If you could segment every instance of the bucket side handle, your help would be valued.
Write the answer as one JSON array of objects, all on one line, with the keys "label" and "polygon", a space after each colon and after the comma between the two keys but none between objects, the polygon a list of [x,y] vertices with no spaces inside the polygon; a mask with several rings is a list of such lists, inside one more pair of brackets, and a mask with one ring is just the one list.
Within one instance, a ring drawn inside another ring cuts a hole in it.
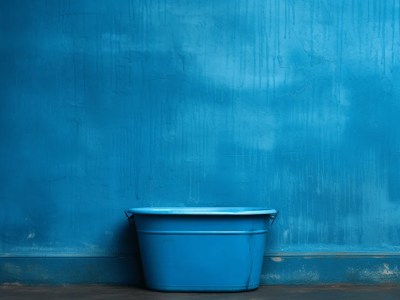
[{"label": "bucket side handle", "polygon": [[135,225],[133,220],[134,216],[134,214],[130,212],[125,210],[124,212],[131,227],[134,228],[135,228]]},{"label": "bucket side handle", "polygon": [[273,224],[278,216],[279,214],[279,210],[277,210],[276,213],[271,213],[269,217],[270,223],[270,225],[274,225]]}]

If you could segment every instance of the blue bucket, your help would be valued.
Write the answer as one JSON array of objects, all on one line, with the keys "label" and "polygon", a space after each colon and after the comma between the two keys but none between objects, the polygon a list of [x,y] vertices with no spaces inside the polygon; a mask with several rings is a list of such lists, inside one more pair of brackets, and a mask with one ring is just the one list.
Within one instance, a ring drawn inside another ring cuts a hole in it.
[{"label": "blue bucket", "polygon": [[136,208],[126,211],[130,219],[134,220],[136,227],[146,286],[151,289],[162,291],[244,291],[259,288],[267,229],[277,215],[277,211],[273,209],[239,207],[217,208]]}]

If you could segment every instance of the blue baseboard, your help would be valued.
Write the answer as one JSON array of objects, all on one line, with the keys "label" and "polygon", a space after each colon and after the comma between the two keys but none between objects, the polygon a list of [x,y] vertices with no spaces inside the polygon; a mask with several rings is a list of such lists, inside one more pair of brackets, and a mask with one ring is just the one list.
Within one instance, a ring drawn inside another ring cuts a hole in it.
[{"label": "blue baseboard", "polygon": [[271,254],[265,257],[261,280],[262,284],[267,285],[290,284],[363,284],[400,283],[400,254],[396,253],[294,253]]},{"label": "blue baseboard", "polygon": [[5,284],[101,284],[132,285],[139,286],[143,284],[142,273],[140,263],[137,257],[0,257],[0,283]]},{"label": "blue baseboard", "polygon": [[[261,284],[266,285],[291,284],[374,284],[389,283],[400,284],[400,254],[394,253],[278,253],[265,256],[261,280]],[[0,257],[0,283],[5,284],[109,284],[142,286],[143,282],[141,267],[138,257]]]}]

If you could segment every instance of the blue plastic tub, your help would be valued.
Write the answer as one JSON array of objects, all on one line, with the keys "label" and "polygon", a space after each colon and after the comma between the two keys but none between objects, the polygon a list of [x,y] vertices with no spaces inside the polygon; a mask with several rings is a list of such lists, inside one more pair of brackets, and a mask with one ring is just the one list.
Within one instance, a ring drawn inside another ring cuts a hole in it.
[{"label": "blue plastic tub", "polygon": [[133,217],[138,235],[140,251],[146,286],[151,289],[163,291],[242,291],[256,289],[259,285],[267,230],[270,222],[275,218],[277,211],[273,209],[238,207],[230,207],[228,208],[138,208],[127,210],[128,214]]}]

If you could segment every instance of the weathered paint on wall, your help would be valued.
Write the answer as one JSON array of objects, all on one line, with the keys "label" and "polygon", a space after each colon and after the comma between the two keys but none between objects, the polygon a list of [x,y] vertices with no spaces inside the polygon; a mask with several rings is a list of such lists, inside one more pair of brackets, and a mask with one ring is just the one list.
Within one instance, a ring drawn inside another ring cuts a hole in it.
[{"label": "weathered paint on wall", "polygon": [[130,256],[134,245],[123,212],[125,208],[137,206],[266,206],[279,209],[281,213],[268,242],[268,252],[290,253],[305,252],[367,252],[394,253],[400,249],[400,129],[398,125],[400,114],[400,1],[291,1],[97,1],[0,1],[0,251],[3,258],[57,256],[61,257]]}]

